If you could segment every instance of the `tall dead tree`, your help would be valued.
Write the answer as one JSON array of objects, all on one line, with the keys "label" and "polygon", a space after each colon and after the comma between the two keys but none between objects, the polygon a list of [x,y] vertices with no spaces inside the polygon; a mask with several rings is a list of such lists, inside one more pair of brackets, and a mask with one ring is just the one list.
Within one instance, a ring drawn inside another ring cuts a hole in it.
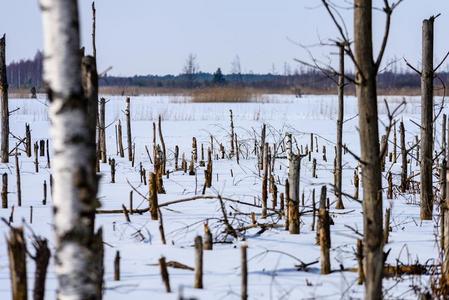
[{"label": "tall dead tree", "polygon": [[[85,56],[82,60],[82,80],[84,92],[87,102],[87,118],[91,147],[96,147],[97,115],[98,117],[98,76],[96,68],[96,62],[94,57],[90,56]],[[96,166],[96,159],[93,162],[93,167],[94,173]]]},{"label": "tall dead tree", "polygon": [[433,101],[433,91],[434,69],[433,65],[434,47],[434,23],[435,17],[431,17],[423,21],[422,28],[422,60],[421,83],[421,138],[420,142],[421,154],[420,170],[421,184],[420,194],[421,198],[420,207],[420,215],[422,220],[431,220],[433,208],[433,183],[432,176],[433,154],[433,120],[434,116]]},{"label": "tall dead tree", "polygon": [[373,5],[372,0],[354,0],[354,51],[351,45],[351,40],[336,14],[335,7],[330,5],[329,0],[321,0],[338,31],[342,40],[345,44],[345,52],[355,65],[355,78],[345,77],[355,83],[358,106],[360,145],[361,153],[360,160],[362,168],[363,203],[364,235],[366,279],[365,299],[382,299],[383,258],[383,226],[382,191],[381,158],[385,148],[380,149],[379,140],[377,94],[377,84],[376,80],[382,61],[388,41],[390,30],[392,13],[402,0],[392,3],[388,0],[384,0],[383,11],[386,17],[385,30],[377,58],[373,57],[373,46],[372,17]]},{"label": "tall dead tree", "polygon": [[343,129],[344,107],[344,97],[345,79],[344,75],[345,71],[345,64],[344,60],[345,56],[345,45],[342,43],[338,43],[339,51],[339,68],[338,91],[338,105],[337,128],[337,135],[336,156],[335,179],[335,187],[336,205],[336,209],[344,209],[342,198],[342,166],[343,136]]},{"label": "tall dead tree", "polygon": [[51,131],[53,140],[54,156],[52,165],[53,181],[54,224],[56,237],[55,270],[58,282],[57,298],[61,300],[68,299],[99,299],[97,287],[101,276],[96,276],[99,260],[94,246],[97,236],[94,231],[95,210],[98,206],[96,198],[97,188],[93,167],[96,156],[95,148],[91,142],[90,131],[87,121],[87,101],[84,95],[81,77],[80,37],[77,1],[41,0],[41,6],[43,21],[44,45],[44,78],[48,91],[48,96],[50,104],[49,111],[51,122]]},{"label": "tall dead tree", "polygon": [[131,161],[132,161],[133,157],[132,148],[132,141],[131,124],[130,105],[130,99],[128,96],[126,99],[126,106],[125,111],[127,130],[127,140],[128,156],[128,160]]},{"label": "tall dead tree", "polygon": [[1,145],[0,154],[2,163],[6,163],[9,162],[9,118],[8,95],[8,84],[7,80],[6,57],[6,38],[4,34],[0,41],[0,93],[1,101],[0,105],[1,109]]},{"label": "tall dead tree", "polygon": [[102,97],[99,102],[99,112],[98,119],[99,141],[99,145],[98,143],[100,158],[103,164],[107,162],[107,158],[106,137],[106,116],[105,118],[106,112],[105,113],[106,105],[106,100]]},{"label": "tall dead tree", "polygon": [[405,193],[407,188],[407,176],[408,172],[407,165],[407,154],[405,138],[405,129],[404,124],[401,120],[400,125],[400,138],[401,158],[401,184],[400,188],[402,193]]}]

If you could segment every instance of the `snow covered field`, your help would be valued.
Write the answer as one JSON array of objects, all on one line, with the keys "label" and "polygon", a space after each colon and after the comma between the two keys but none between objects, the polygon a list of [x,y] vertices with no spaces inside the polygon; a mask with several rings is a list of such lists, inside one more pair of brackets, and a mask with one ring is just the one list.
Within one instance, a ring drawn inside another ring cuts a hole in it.
[{"label": "snow covered field", "polygon": [[[152,124],[160,114],[169,159],[167,170],[174,170],[173,150],[177,144],[190,160],[192,136],[207,149],[210,145],[210,135],[223,144],[229,153],[229,109],[233,111],[236,130],[241,146],[240,165],[234,159],[214,160],[213,188],[205,190],[208,195],[219,195],[253,204],[258,203],[261,193],[261,178],[258,174],[256,157],[252,153],[255,136],[259,136],[262,124],[267,124],[268,142],[280,142],[286,132],[292,133],[300,144],[305,146],[310,140],[310,133],[317,134],[319,150],[311,155],[318,160],[317,178],[312,178],[312,163],[306,158],[302,161],[300,187],[306,197],[302,211],[310,210],[312,189],[316,190],[317,200],[322,184],[328,184],[328,195],[331,201],[331,215],[335,224],[331,228],[331,265],[333,272],[329,275],[320,275],[319,263],[313,264],[305,270],[298,271],[296,265],[318,261],[321,249],[315,243],[316,232],[311,230],[312,216],[310,212],[301,217],[301,235],[291,235],[282,228],[269,229],[261,233],[259,227],[241,233],[248,245],[249,299],[336,299],[363,298],[363,286],[357,285],[357,273],[340,270],[357,267],[354,251],[359,232],[363,232],[361,207],[359,203],[348,198],[344,199],[345,210],[334,210],[332,190],[334,149],[336,137],[337,98],[333,96],[307,96],[303,98],[271,95],[253,103],[189,103],[187,99],[176,97],[131,97],[131,109],[133,140],[136,146],[136,166],[117,155],[114,125],[120,119],[124,125],[124,97],[108,97],[106,123],[111,125],[107,130],[108,155],[117,160],[116,183],[110,183],[110,166],[101,164],[102,177],[98,196],[104,209],[121,209],[122,204],[128,205],[131,184],[145,196],[149,187],[140,183],[139,162],[147,170],[153,170],[144,146],[152,146]],[[96,219],[97,227],[103,227],[105,247],[105,299],[178,299],[181,289],[184,297],[195,297],[199,299],[240,299],[240,240],[227,239],[228,243],[214,243],[214,250],[204,252],[204,290],[193,289],[193,271],[168,268],[173,293],[166,295],[157,263],[162,254],[169,261],[176,261],[194,267],[193,239],[197,235],[203,235],[203,224],[207,219],[216,242],[222,242],[224,227],[219,203],[216,199],[193,201],[167,206],[162,209],[167,245],[162,244],[158,229],[159,223],[151,220],[148,213],[130,215],[131,223],[127,222],[123,214],[99,214]],[[384,247],[391,250],[386,263],[438,263],[439,253],[437,220],[421,222],[419,218],[419,195],[398,195],[388,201],[384,195],[384,209],[392,207],[390,242]],[[25,231],[31,253],[31,230],[49,239],[52,253],[54,249],[52,222],[51,195],[46,205],[42,205],[44,180],[49,181],[50,170],[46,166],[46,157],[40,157],[40,171],[35,174],[33,158],[22,154],[20,160],[22,175],[22,207],[17,207],[14,158],[9,165],[0,165],[1,173],[9,173],[9,204],[15,206],[14,227],[29,222],[30,205],[34,208],[33,223],[26,227]],[[20,108],[11,115],[11,130],[14,135],[24,137],[25,122],[31,124],[33,142],[49,138],[49,123],[45,99],[14,99],[10,101],[10,110]],[[163,179],[167,194],[159,196],[159,204],[200,194],[204,180],[204,168],[197,166],[197,177],[178,171]],[[412,285],[423,288],[430,285],[430,276],[405,276],[383,280],[386,298],[405,299],[417,298]],[[260,208],[224,201],[232,227],[237,228],[249,225],[251,220],[247,213],[255,212],[259,222],[285,224],[275,215],[260,220]],[[359,153],[356,101],[354,97],[346,97],[343,141],[352,152]],[[400,115],[405,122],[407,142],[413,144],[420,129],[409,120],[420,122],[419,98],[408,97]],[[10,299],[10,284],[6,243],[0,244],[0,299]],[[343,192],[353,195],[353,173],[358,163],[349,153],[343,156]],[[283,193],[288,163],[286,159],[275,159],[274,175],[279,179],[278,190]],[[56,284],[55,274],[51,265],[47,280],[46,298],[54,300]],[[121,281],[113,281],[113,260],[118,249],[121,256]],[[147,201],[134,191],[134,208],[147,208]],[[28,258],[28,284],[31,296],[34,262]],[[387,122],[386,110],[383,98],[379,98],[380,122]],[[394,183],[399,183],[400,159],[391,167]],[[390,109],[402,102],[402,97],[388,97]],[[0,216],[8,219],[11,212],[10,208],[0,210]],[[3,237],[8,233],[8,227],[0,222],[0,232]],[[327,162],[323,161],[321,149],[325,145],[327,149]],[[437,135],[440,136],[440,121],[436,121]],[[14,145],[18,140],[11,138],[10,144]],[[218,146],[215,142],[214,153],[218,153]],[[437,136],[435,148],[441,144]],[[394,147],[390,137],[390,150]],[[419,168],[413,162],[413,170]],[[387,162],[387,171],[392,164]],[[381,134],[385,130],[381,123]]]}]

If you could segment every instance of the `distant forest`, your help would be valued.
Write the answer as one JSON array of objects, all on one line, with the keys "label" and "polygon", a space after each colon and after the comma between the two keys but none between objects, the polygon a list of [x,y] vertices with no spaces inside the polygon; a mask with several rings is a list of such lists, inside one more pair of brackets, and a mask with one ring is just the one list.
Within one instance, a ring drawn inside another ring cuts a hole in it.
[{"label": "distant forest", "polygon": [[[158,75],[139,75],[128,77],[109,76],[106,74],[100,74],[100,86],[107,87],[139,87],[162,88],[195,88],[213,86],[218,84],[224,85],[273,89],[290,89],[299,91],[308,89],[319,90],[329,90],[335,88],[335,83],[332,79],[332,76],[327,76],[320,71],[302,66],[295,71],[287,74],[221,74],[221,70],[216,70],[220,72],[210,73],[198,71],[193,74],[167,75],[162,76]],[[38,51],[33,59],[23,60],[9,64],[7,68],[7,75],[10,88],[17,89],[34,87],[41,91],[43,87],[43,81],[42,70],[43,56],[42,52]],[[385,90],[392,89],[416,89],[420,87],[420,77],[411,71],[405,70],[401,67],[399,72],[397,66],[393,65],[378,76],[378,87]],[[436,84],[441,86],[441,82],[448,82],[449,76],[449,72],[443,72],[438,75],[441,80],[436,80]]]}]

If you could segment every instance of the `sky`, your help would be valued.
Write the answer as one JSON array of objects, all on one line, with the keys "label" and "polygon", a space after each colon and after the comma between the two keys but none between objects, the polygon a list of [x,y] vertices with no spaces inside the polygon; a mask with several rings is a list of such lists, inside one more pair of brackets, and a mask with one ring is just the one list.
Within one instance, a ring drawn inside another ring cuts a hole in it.
[{"label": "sky", "polygon": [[[220,66],[225,73],[231,72],[231,63],[238,54],[243,72],[267,73],[272,72],[283,73],[286,61],[293,69],[299,66],[293,59],[309,60],[308,52],[297,44],[313,46],[321,41],[326,42],[337,37],[337,33],[320,0],[109,0],[96,0],[97,14],[97,52],[99,71],[112,67],[109,75],[180,74],[190,52],[196,54],[200,70],[213,73]],[[391,36],[384,61],[405,58],[417,66],[420,62],[422,20],[436,14],[441,13],[435,25],[435,64],[449,51],[449,0],[404,0],[393,15]],[[7,34],[7,62],[27,58],[32,58],[38,49],[42,49],[42,26],[38,0],[0,0],[0,33]],[[79,0],[82,43],[87,53],[91,53],[91,0]],[[376,54],[384,29],[384,13],[376,11],[373,25]],[[335,62],[334,48],[313,47],[309,48],[318,59]],[[349,0],[333,0],[341,7],[340,11],[351,34],[352,12],[348,7]],[[383,0],[372,0],[376,6],[381,7]]]}]

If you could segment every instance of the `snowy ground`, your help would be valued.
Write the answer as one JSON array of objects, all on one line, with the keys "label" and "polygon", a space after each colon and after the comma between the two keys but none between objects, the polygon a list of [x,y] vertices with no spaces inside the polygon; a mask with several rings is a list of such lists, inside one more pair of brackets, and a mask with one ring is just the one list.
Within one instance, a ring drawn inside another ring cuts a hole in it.
[{"label": "snowy ground", "polygon": [[[131,102],[133,139],[136,146],[136,163],[133,169],[130,162],[117,156],[114,125],[119,118],[124,125],[124,97],[110,97],[107,106],[107,120],[108,154],[117,160],[116,184],[110,183],[110,167],[106,164],[101,165],[102,178],[99,195],[103,209],[120,209],[123,203],[127,206],[131,188],[127,180],[143,194],[147,194],[148,187],[140,183],[139,162],[148,170],[153,170],[144,147],[152,147],[152,124],[160,114],[163,119],[163,130],[169,155],[168,169],[173,170],[173,151],[176,144],[190,158],[192,136],[207,149],[211,134],[229,150],[229,109],[233,109],[236,132],[242,144],[242,153],[239,166],[234,159],[214,160],[213,188],[205,192],[251,203],[258,203],[261,193],[261,179],[258,175],[256,158],[251,153],[255,134],[259,135],[262,124],[267,123],[269,142],[278,142],[285,132],[292,132],[301,145],[309,144],[311,131],[318,135],[319,153],[312,153],[318,161],[317,179],[311,176],[312,163],[305,159],[302,164],[300,189],[305,193],[305,211],[311,204],[311,192],[315,187],[318,198],[321,185],[333,183],[333,167],[337,104],[335,96],[309,96],[299,99],[292,96],[266,96],[262,101],[254,103],[190,103],[183,98],[169,97],[132,97]],[[203,221],[208,220],[214,237],[222,239],[221,211],[217,200],[198,200],[174,205],[162,209],[167,240],[167,246],[161,243],[157,221],[151,221],[149,214],[131,215],[131,223],[126,222],[123,214],[97,215],[97,225],[104,229],[106,280],[105,299],[178,299],[180,287],[184,296],[202,299],[240,299],[240,241],[214,244],[214,250],[204,253],[204,290],[193,290],[193,271],[169,268],[173,293],[166,294],[160,278],[157,262],[161,255],[190,266],[194,265],[193,241],[195,236],[203,234]],[[309,263],[319,259],[319,246],[315,245],[315,231],[311,230],[312,217],[309,213],[301,218],[301,235],[290,235],[283,228],[271,229],[258,235],[259,228],[246,231],[245,236],[249,247],[249,299],[334,299],[363,298],[363,287],[356,284],[357,273],[339,272],[341,268],[357,267],[354,252],[357,234],[346,225],[363,232],[361,205],[347,197],[344,201],[346,209],[341,211],[330,210],[335,224],[331,228],[332,244],[331,253],[333,274],[320,276],[319,263],[313,265],[306,271],[297,271],[298,260]],[[385,246],[385,251],[391,248],[388,263],[438,262],[439,251],[435,236],[438,231],[437,221],[419,221],[419,195],[397,195],[396,199],[389,201],[384,196],[384,209],[392,205],[390,243]],[[34,222],[29,225],[35,233],[47,237],[53,251],[51,196],[46,206],[42,205],[44,179],[49,181],[50,169],[46,168],[46,157],[40,157],[40,173],[34,173],[33,159],[21,154],[23,203],[21,208],[16,206],[15,168],[13,159],[9,165],[0,165],[1,171],[9,174],[9,203],[15,205],[14,226],[28,223],[30,206],[34,207]],[[24,136],[25,122],[31,124],[33,141],[49,138],[49,125],[46,102],[43,98],[38,100],[10,100],[10,110],[21,108],[11,115],[11,132],[17,136]],[[204,180],[204,168],[197,167],[197,178],[178,171],[163,179],[167,195],[159,195],[159,203],[200,194]],[[386,298],[412,299],[416,298],[411,285],[429,286],[429,276],[394,278],[383,281]],[[347,97],[345,107],[344,142],[355,153],[359,152],[355,98]],[[419,121],[419,98],[406,98],[407,103],[401,114],[406,125],[407,140],[411,145],[420,129],[409,120]],[[258,208],[226,202],[226,209],[235,228],[249,224],[250,218],[239,213],[261,212]],[[0,243],[0,299],[10,299],[10,281],[5,243]],[[343,191],[353,195],[353,172],[358,163],[347,153],[344,157]],[[113,262],[116,250],[121,252],[122,281],[113,281]],[[276,159],[275,174],[282,184],[287,172],[287,160]],[[55,275],[51,266],[47,281],[47,299],[54,299],[56,284]],[[134,207],[145,208],[148,202],[134,192]],[[34,262],[28,258],[29,287],[31,296]],[[392,167],[395,184],[399,181],[400,159]],[[382,121],[386,121],[386,109],[380,97],[379,110]],[[391,108],[402,101],[402,97],[388,97]],[[8,218],[11,212],[10,208],[0,210],[0,217]],[[0,223],[0,233],[5,236],[9,230],[5,224]],[[327,147],[327,162],[322,161],[322,145]],[[278,222],[275,216],[262,221],[258,214],[258,221],[269,223]],[[31,231],[26,229],[28,246],[31,250]],[[284,192],[284,185],[278,184],[279,192]],[[331,202],[335,196],[329,191]],[[136,237],[136,232],[141,232],[141,238]],[[11,138],[11,146],[17,141]],[[215,154],[219,150],[215,142]]]}]

